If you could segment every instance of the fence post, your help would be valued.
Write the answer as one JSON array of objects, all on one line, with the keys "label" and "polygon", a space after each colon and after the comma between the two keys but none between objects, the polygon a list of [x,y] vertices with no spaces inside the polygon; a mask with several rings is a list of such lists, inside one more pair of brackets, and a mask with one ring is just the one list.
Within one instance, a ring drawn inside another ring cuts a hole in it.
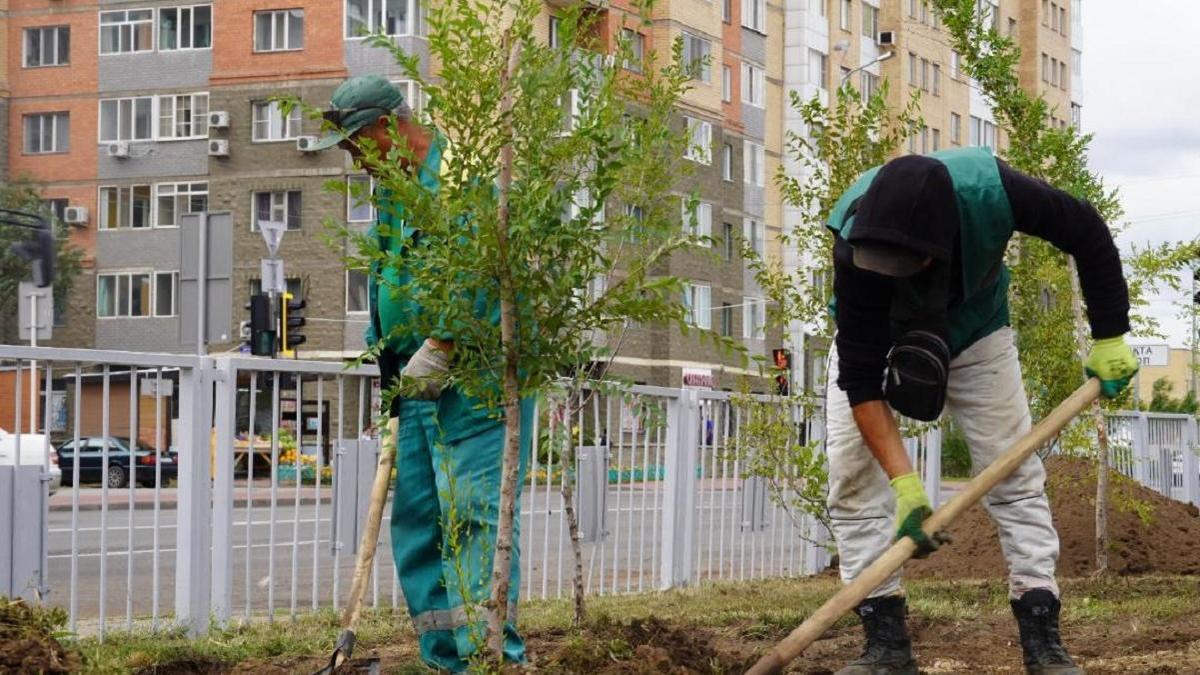
[{"label": "fence post", "polygon": [[1139,411],[1135,419],[1133,435],[1133,440],[1136,450],[1134,454],[1136,459],[1135,476],[1140,484],[1162,494],[1161,476],[1162,470],[1159,466],[1157,479],[1152,475],[1154,467],[1161,463],[1158,458],[1152,457],[1149,441],[1149,429],[1148,418],[1144,412]]},{"label": "fence post", "polygon": [[233,503],[234,459],[233,444],[236,432],[235,428],[237,396],[237,370],[228,358],[219,360],[216,372],[214,413],[216,433],[212,509],[212,582],[211,595],[212,609],[217,625],[225,627],[231,618],[233,565],[232,555],[233,537]]},{"label": "fence post", "polygon": [[1185,424],[1184,445],[1182,455],[1184,500],[1200,507],[1200,458],[1197,453],[1200,452],[1200,418],[1193,417]]},{"label": "fence post", "polygon": [[662,519],[663,526],[660,591],[691,582],[692,566],[697,449],[699,438],[699,401],[695,390],[682,389],[677,397],[668,400],[666,422],[665,475]]},{"label": "fence post", "polygon": [[180,370],[180,401],[178,491],[175,580],[175,603],[176,621],[193,636],[207,632],[210,616],[211,556],[210,552],[211,522],[210,497],[210,438],[212,389],[211,360],[207,357],[197,357],[192,367]]}]

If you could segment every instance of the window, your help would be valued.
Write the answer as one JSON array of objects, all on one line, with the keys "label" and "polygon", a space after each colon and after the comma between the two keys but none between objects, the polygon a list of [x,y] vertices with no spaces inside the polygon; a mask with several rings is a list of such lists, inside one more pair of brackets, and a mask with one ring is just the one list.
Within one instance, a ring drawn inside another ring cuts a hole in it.
[{"label": "window", "polygon": [[263,11],[254,13],[254,51],[261,52],[301,50],[304,46],[304,9],[288,9],[286,10]]},{"label": "window", "polygon": [[685,31],[683,35],[683,54],[682,61],[688,68],[692,78],[705,82],[711,82],[711,42],[707,39],[699,37]]},{"label": "window", "polygon": [[727,103],[732,101],[732,79],[731,68],[727,65],[722,64],[722,101]]},{"label": "window", "polygon": [[50,198],[42,201],[43,208],[59,223],[63,222],[65,218],[65,211],[69,204],[69,200],[65,198]]},{"label": "window", "polygon": [[1042,66],[1041,71],[1042,75],[1041,78],[1043,82],[1049,82],[1049,56],[1045,53],[1041,53],[1041,62]]},{"label": "window", "polygon": [[940,66],[937,64],[932,64],[932,94],[935,96],[940,96]]},{"label": "window", "polygon": [[285,120],[279,101],[274,101],[253,103],[252,137],[255,142],[278,141],[296,138],[300,133],[301,119],[299,107],[293,107]]},{"label": "window", "polygon": [[711,286],[703,284],[688,283],[685,288],[685,303],[688,310],[687,324],[703,329],[711,329],[712,325],[711,298]]},{"label": "window", "polygon": [[720,335],[723,337],[731,337],[733,333],[733,307],[727,303],[722,303],[720,310]]},{"label": "window", "polygon": [[743,165],[744,183],[761,187],[765,185],[765,153],[762,145],[745,140]]},{"label": "window", "polygon": [[685,117],[686,124],[689,140],[689,144],[684,154],[685,158],[707,165],[711,163],[712,127],[709,122]]},{"label": "window", "polygon": [[1064,5],[1059,8],[1059,19],[1060,31],[1063,35],[1067,35],[1068,32],[1067,23],[1066,6]]},{"label": "window", "polygon": [[747,28],[757,31],[761,33],[765,33],[765,21],[766,5],[765,0],[742,0],[742,25]]},{"label": "window", "polygon": [[1007,32],[1007,36],[1015,39],[1017,35],[1017,19],[1010,17],[1008,20]]},{"label": "window", "polygon": [[1080,51],[1072,49],[1072,57],[1071,72],[1072,76],[1078,80],[1082,75],[1082,56]]},{"label": "window", "polygon": [[722,176],[725,181],[733,181],[733,169],[732,165],[733,159],[733,146],[727,143],[723,144],[722,157]]},{"label": "window", "polygon": [[[685,198],[682,204],[682,214],[683,230],[693,237],[711,238],[712,228],[712,204],[705,202],[696,202],[694,211],[690,209],[689,199]],[[706,241],[701,244],[707,247],[712,244]]]},{"label": "window", "polygon": [[826,17],[826,0],[809,0],[810,9],[822,17]]},{"label": "window", "polygon": [[936,152],[940,150],[940,130],[936,129],[931,129],[931,151]]},{"label": "window", "polygon": [[909,51],[909,83],[914,86],[919,86],[919,58],[913,53]]},{"label": "window", "polygon": [[176,315],[176,293],[178,273],[174,272],[155,272],[154,301],[154,316],[169,317]]},{"label": "window", "polygon": [[734,236],[734,227],[732,223],[723,222],[722,238],[724,246],[724,259],[727,261],[732,261],[736,250],[736,242]]},{"label": "window", "polygon": [[347,269],[346,278],[346,314],[365,314],[370,312],[368,285],[369,275],[366,269]]},{"label": "window", "polygon": [[122,187],[108,186],[99,188],[99,218],[98,229],[104,230],[121,229],[142,229],[151,227],[151,185],[133,185]]},{"label": "window", "polygon": [[286,230],[301,230],[301,191],[297,190],[285,191],[257,192],[253,193],[253,208],[254,216],[251,222],[251,231],[259,231],[259,221],[280,222],[286,223]]},{"label": "window", "polygon": [[1080,104],[1075,103],[1071,103],[1071,119],[1072,125],[1078,128],[1081,126],[1081,115],[1082,109]]},{"label": "window", "polygon": [[159,25],[158,48],[163,51],[172,50],[203,49],[211,49],[212,37],[212,5],[195,5],[197,6],[167,7],[159,8]]},{"label": "window", "polygon": [[929,24],[929,10],[927,2],[920,2],[920,8],[919,6],[920,14],[919,19],[921,23],[925,24]]},{"label": "window", "polygon": [[141,140],[150,140],[153,136],[153,97],[139,97],[137,98],[107,99],[100,101],[100,142],[106,142]]},{"label": "window", "polygon": [[732,12],[732,0],[723,0],[722,12],[722,16],[723,22],[727,24],[731,22]]},{"label": "window", "polygon": [[956,80],[961,77],[961,55],[956,51],[951,51],[950,70],[950,74],[951,78]]},{"label": "window", "polygon": [[863,5],[862,35],[873,40],[877,39],[878,25],[879,9],[866,4]]},{"label": "window", "polygon": [[921,154],[929,153],[930,130],[928,126],[923,126],[920,131],[920,142]]},{"label": "window", "polygon": [[829,89],[827,73],[827,56],[817,50],[809,49],[809,81],[814,84],[823,89]]},{"label": "window", "polygon": [[951,113],[950,118],[950,141],[952,145],[959,145],[961,141],[961,116],[956,113]]},{"label": "window", "polygon": [[1056,87],[1059,86],[1059,66],[1057,58],[1051,58],[1050,63],[1050,81],[1051,85]]},{"label": "window", "polygon": [[158,139],[168,139],[202,138],[208,135],[207,119],[209,98],[207,93],[168,95],[158,97],[159,117]]},{"label": "window", "polygon": [[548,43],[551,48],[555,48],[559,47],[560,39],[559,40],[561,19],[559,17],[551,15],[549,18],[548,27]]},{"label": "window", "polygon": [[152,276],[151,272],[137,272],[139,273],[99,274],[97,281],[97,316],[101,318],[130,317],[147,317],[152,315],[154,287],[151,280]]},{"label": "window", "polygon": [[346,0],[345,9],[345,38],[356,38],[379,32],[391,36],[416,34],[417,23],[418,0]]},{"label": "window", "polygon": [[624,28],[622,31],[623,36],[628,42],[630,46],[630,58],[625,62],[624,67],[629,70],[636,72],[642,72],[644,60],[644,36],[632,29]]},{"label": "window", "polygon": [[751,218],[743,218],[743,238],[746,243],[753,252],[761,256],[764,252],[764,228],[761,222]]},{"label": "window", "polygon": [[930,62],[926,59],[921,59],[921,73],[920,88],[924,91],[928,92],[930,89]]},{"label": "window", "polygon": [[1060,15],[1057,3],[1050,3],[1050,27],[1052,31],[1057,32],[1060,30],[1060,24],[1059,19]]},{"label": "window", "polygon": [[880,76],[874,75],[864,70],[860,72],[860,91],[862,103],[866,104],[873,95],[879,90],[880,82]]},{"label": "window", "polygon": [[1049,15],[1050,11],[1049,6],[1049,0],[1042,0],[1042,20],[1041,22],[1043,26],[1049,26]]},{"label": "window", "polygon": [[208,209],[208,183],[162,183],[155,185],[155,200],[156,208],[155,227],[177,227],[179,223],[179,217],[187,214],[203,212]]},{"label": "window", "polygon": [[743,297],[743,339],[765,339],[765,303],[761,298]]},{"label": "window", "polygon": [[840,28],[845,31],[850,31],[852,4],[852,0],[840,0],[840,24]]},{"label": "window", "polygon": [[969,122],[969,134],[968,145],[973,147],[981,145],[982,135],[982,126],[983,120],[975,116],[971,116]]},{"label": "window", "polygon": [[347,177],[347,222],[373,222],[376,217],[374,205],[370,200],[371,193],[373,189],[373,181],[369,175],[352,175]]},{"label": "window", "polygon": [[757,107],[765,107],[765,73],[763,68],[744,62],[741,68],[741,91],[743,103]]},{"label": "window", "polygon": [[24,154],[34,154],[64,153],[69,151],[69,114],[65,112],[57,112],[28,115],[24,116]]},{"label": "window", "polygon": [[1061,88],[1065,90],[1068,89],[1068,79],[1066,66],[1066,62],[1059,62],[1059,81]]},{"label": "window", "polygon": [[143,52],[151,51],[154,46],[154,9],[138,9],[136,10],[106,11],[100,13],[100,55]]},{"label": "window", "polygon": [[24,53],[23,64],[25,68],[66,65],[70,63],[70,29],[66,25],[56,27],[47,27],[25,28],[24,33]]},{"label": "window", "polygon": [[914,19],[918,17],[918,7],[921,3],[921,0],[908,0],[908,16]]}]

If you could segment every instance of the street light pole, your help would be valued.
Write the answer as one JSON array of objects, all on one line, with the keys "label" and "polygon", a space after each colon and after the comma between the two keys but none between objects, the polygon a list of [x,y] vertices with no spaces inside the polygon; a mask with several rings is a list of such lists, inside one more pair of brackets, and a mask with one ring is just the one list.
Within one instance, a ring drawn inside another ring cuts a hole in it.
[{"label": "street light pole", "polygon": [[895,55],[895,51],[888,51],[882,53],[879,57],[847,72],[842,75],[839,85],[839,89],[845,85],[850,76],[857,72],[864,70],[876,64],[887,60],[891,58]]}]

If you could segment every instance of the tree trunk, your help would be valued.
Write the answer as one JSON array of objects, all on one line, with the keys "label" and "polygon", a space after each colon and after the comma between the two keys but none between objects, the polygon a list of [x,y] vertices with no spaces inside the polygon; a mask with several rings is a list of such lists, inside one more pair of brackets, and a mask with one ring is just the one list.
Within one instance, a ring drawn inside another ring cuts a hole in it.
[{"label": "tree trunk", "polygon": [[570,431],[569,418],[565,423],[567,427],[566,440],[560,463],[563,477],[561,489],[571,542],[574,563],[573,576],[573,597],[574,605],[573,626],[580,627],[584,622],[586,610],[585,606],[582,552],[580,539],[578,519],[574,503],[574,488],[572,474],[577,478],[576,463],[576,447]]},{"label": "tree trunk", "polygon": [[[501,266],[500,281],[500,324],[504,364],[503,377],[503,394],[505,418],[505,434],[500,492],[499,516],[493,562],[491,592],[489,605],[487,642],[491,657],[498,665],[503,663],[504,626],[508,613],[508,596],[511,583],[511,564],[514,545],[513,536],[520,461],[520,400],[516,327],[516,294],[512,277],[506,264]],[[520,53],[520,43],[512,44],[507,32],[502,42],[502,51],[511,48],[505,69],[501,75],[501,90],[500,117],[506,141],[501,149],[498,194],[497,242],[501,261],[508,261],[509,192],[512,180],[513,155],[510,114],[513,102],[508,84]]]},{"label": "tree trunk", "polygon": [[[1109,540],[1107,514],[1109,501],[1109,444],[1106,421],[1099,398],[1092,404],[1091,413],[1097,436],[1097,487],[1095,502],[1095,552],[1096,574],[1106,574],[1109,568],[1108,557]],[[1078,279],[1077,268],[1073,258],[1069,258],[1069,270],[1072,292],[1072,305],[1074,317],[1077,343],[1081,361],[1087,359],[1088,345],[1085,334],[1086,324],[1082,307],[1081,290]]]}]

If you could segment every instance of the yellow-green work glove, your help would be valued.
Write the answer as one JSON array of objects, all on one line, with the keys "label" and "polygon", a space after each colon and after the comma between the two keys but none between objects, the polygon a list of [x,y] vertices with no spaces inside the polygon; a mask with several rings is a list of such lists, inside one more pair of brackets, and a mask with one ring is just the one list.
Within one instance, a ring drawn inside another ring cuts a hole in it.
[{"label": "yellow-green work glove", "polygon": [[1101,383],[1101,393],[1105,398],[1114,398],[1123,391],[1139,368],[1139,362],[1132,350],[1127,344],[1123,336],[1096,340],[1085,364],[1086,375],[1097,377]]},{"label": "yellow-green work glove", "polygon": [[896,498],[897,506],[896,520],[897,528],[897,541],[906,536],[912,539],[917,546],[915,557],[924,558],[937,549],[941,541],[940,537],[929,537],[922,529],[922,522],[932,514],[932,509],[925,490],[917,473],[913,472],[893,478],[890,482]]}]

